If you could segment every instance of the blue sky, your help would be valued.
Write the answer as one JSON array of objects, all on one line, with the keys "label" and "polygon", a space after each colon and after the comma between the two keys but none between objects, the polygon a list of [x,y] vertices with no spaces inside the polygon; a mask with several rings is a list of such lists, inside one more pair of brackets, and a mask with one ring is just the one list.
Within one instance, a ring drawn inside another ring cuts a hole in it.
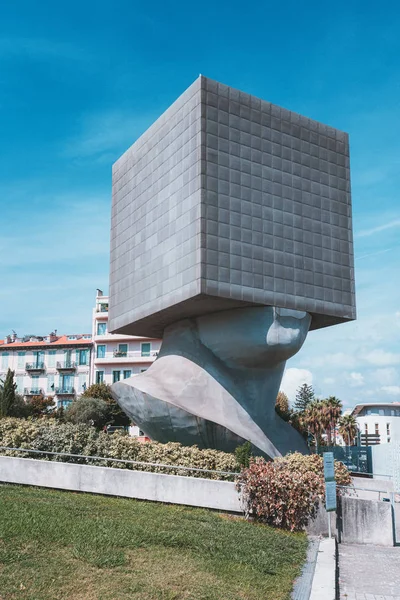
[{"label": "blue sky", "polygon": [[358,315],[358,322],[310,333],[302,351],[289,362],[283,386],[290,395],[301,381],[312,382],[319,395],[337,394],[347,407],[361,401],[400,401],[400,35],[400,9],[397,2],[275,2],[206,1],[200,4],[184,2],[82,1],[61,2],[3,1],[0,10],[0,191],[1,195],[0,270],[0,337],[14,329],[20,334],[33,333],[89,331],[91,311],[97,286],[107,291],[108,276],[111,164],[200,73],[344,130],[350,133]]}]

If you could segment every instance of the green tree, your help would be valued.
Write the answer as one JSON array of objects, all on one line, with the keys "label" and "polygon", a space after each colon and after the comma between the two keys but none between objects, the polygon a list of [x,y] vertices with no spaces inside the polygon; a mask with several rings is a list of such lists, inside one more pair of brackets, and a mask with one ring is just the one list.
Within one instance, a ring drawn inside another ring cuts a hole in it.
[{"label": "green tree", "polygon": [[39,396],[33,396],[27,403],[27,405],[30,415],[37,418],[50,415],[55,408],[55,404],[54,399],[50,397]]},{"label": "green tree", "polygon": [[336,443],[336,426],[340,418],[342,410],[342,404],[340,400],[334,396],[330,396],[330,397],[322,401],[324,402],[327,420],[327,427],[326,429],[329,447],[332,443]]},{"label": "green tree", "polygon": [[284,392],[280,391],[279,392],[276,399],[275,409],[277,413],[283,420],[288,421],[291,416],[291,412],[289,406],[289,400],[287,395]]},{"label": "green tree", "polygon": [[341,417],[339,421],[339,432],[342,437],[347,445],[353,445],[354,441],[357,436],[358,430],[357,422],[354,416],[350,414]]},{"label": "green tree", "polygon": [[294,407],[297,412],[302,412],[315,400],[315,396],[314,391],[311,385],[304,384],[298,388],[296,395]]},{"label": "green tree", "polygon": [[93,426],[99,429],[105,426],[108,421],[109,406],[105,400],[98,398],[93,398],[81,396],[80,398],[75,399],[69,407],[65,411],[65,420],[75,424],[82,423]]},{"label": "green tree", "polygon": [[17,385],[14,381],[15,372],[9,368],[7,372],[6,376],[4,380],[0,380],[0,418],[8,416],[12,410],[13,406],[15,402],[16,394],[16,389]]},{"label": "green tree", "polygon": [[130,424],[131,420],[112,397],[111,386],[105,383],[100,383],[96,384],[93,384],[87,388],[80,398],[95,398],[103,400],[108,404],[108,410],[106,423],[111,425],[120,426],[127,426]]}]

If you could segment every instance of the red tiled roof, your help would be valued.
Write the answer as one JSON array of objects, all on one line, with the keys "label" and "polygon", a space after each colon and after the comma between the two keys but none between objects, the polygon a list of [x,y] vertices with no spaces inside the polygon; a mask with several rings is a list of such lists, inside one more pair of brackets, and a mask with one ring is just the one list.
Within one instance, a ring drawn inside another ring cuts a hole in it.
[{"label": "red tiled roof", "polygon": [[3,340],[0,340],[0,349],[9,348],[14,349],[31,347],[46,346],[51,346],[80,345],[89,345],[93,344],[92,339],[85,339],[83,338],[70,340],[67,335],[57,336],[57,338],[55,341],[51,342],[43,340],[44,341],[38,341],[16,342],[7,343]]}]

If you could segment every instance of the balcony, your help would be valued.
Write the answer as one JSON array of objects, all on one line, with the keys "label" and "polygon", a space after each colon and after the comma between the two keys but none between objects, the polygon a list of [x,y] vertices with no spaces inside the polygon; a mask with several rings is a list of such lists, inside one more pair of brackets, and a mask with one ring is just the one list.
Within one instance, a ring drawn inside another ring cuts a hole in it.
[{"label": "balcony", "polygon": [[96,312],[105,313],[109,312],[108,311],[108,304],[99,304],[96,309]]},{"label": "balcony", "polygon": [[41,372],[45,370],[45,363],[43,362],[36,362],[34,363],[26,363],[25,368],[26,371],[31,372]]},{"label": "balcony", "polygon": [[43,396],[44,394],[42,389],[40,388],[24,388],[24,396]]},{"label": "balcony", "polygon": [[76,369],[76,362],[68,361],[62,362],[58,362],[58,360],[56,364],[57,366],[57,370],[62,371],[75,371]]},{"label": "balcony", "polygon": [[115,363],[134,363],[153,362],[158,355],[159,351],[153,350],[149,352],[133,351],[124,352],[126,351],[113,350],[115,351],[107,351],[104,355],[95,357],[94,361],[96,364]]},{"label": "balcony", "polygon": [[73,387],[67,386],[65,387],[59,387],[55,388],[55,394],[59,396],[75,395],[75,390]]}]

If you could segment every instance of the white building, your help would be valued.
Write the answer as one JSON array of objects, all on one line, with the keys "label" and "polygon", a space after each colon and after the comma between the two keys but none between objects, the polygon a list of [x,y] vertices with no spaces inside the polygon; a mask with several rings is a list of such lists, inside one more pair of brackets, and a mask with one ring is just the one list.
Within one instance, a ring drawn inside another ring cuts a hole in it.
[{"label": "white building", "polygon": [[95,383],[104,382],[111,385],[113,383],[144,371],[154,362],[161,345],[161,340],[144,337],[108,333],[108,296],[104,296],[101,290],[97,290],[96,301],[92,321],[93,351],[90,382]]},{"label": "white building", "polygon": [[67,335],[58,336],[55,332],[47,336],[28,336],[21,338],[14,334],[0,341],[0,378],[3,380],[9,368],[15,371],[15,379],[18,393],[27,398],[38,395],[53,397],[57,406],[66,406],[89,385],[92,344],[91,334]]},{"label": "white building", "polygon": [[361,445],[367,445],[383,444],[393,442],[400,442],[400,402],[394,402],[392,403],[371,403],[359,404],[354,407],[352,414],[356,419],[360,431]]}]

